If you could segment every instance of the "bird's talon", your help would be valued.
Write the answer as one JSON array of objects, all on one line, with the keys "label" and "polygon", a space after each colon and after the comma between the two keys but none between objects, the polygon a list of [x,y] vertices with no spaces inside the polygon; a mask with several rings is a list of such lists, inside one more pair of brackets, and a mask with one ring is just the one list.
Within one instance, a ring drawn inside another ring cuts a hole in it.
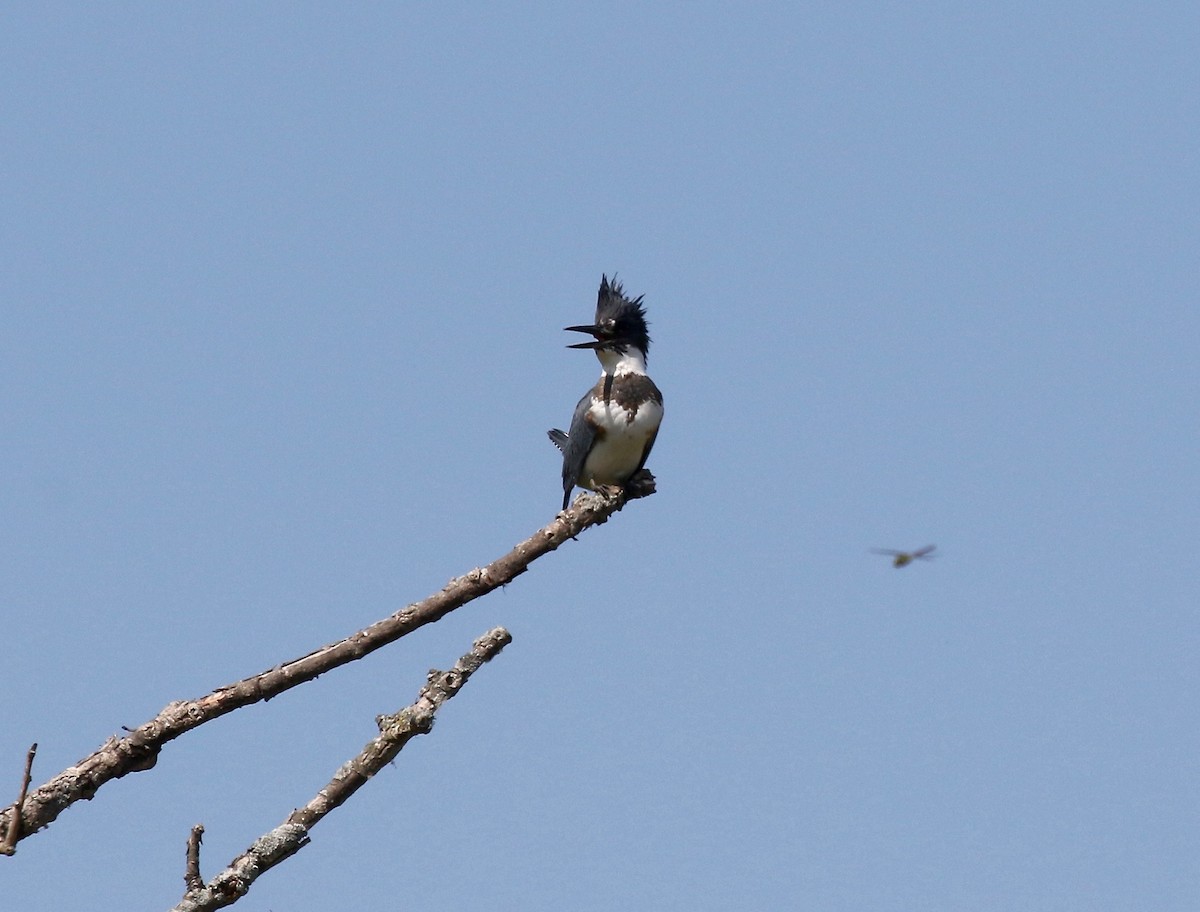
[{"label": "bird's talon", "polygon": [[648,496],[656,493],[656,480],[653,474],[647,469],[643,468],[626,483],[625,492],[628,499],[634,499]]}]

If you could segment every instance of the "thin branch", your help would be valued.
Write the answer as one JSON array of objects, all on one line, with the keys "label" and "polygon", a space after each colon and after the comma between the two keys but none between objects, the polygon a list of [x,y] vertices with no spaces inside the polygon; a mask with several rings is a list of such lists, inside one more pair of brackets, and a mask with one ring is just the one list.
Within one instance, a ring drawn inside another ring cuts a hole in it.
[{"label": "thin branch", "polygon": [[22,834],[22,814],[21,810],[26,798],[31,781],[31,770],[38,746],[36,742],[31,745],[27,753],[22,782],[18,798],[12,806],[4,837],[0,842],[0,854],[10,856],[16,853],[16,845]]},{"label": "thin branch", "polygon": [[[153,768],[164,745],[194,728],[244,706],[269,699],[333,669],[363,657],[429,623],[433,623],[460,606],[511,582],[533,562],[594,525],[602,524],[630,500],[654,493],[654,477],[646,469],[622,491],[580,495],[570,509],[559,513],[554,521],[490,564],[453,579],[439,591],[342,640],[238,682],[217,689],[198,699],[171,702],[155,718],[119,737],[111,737],[99,749],[33,791],[21,809],[23,821],[19,834],[22,839],[48,826],[68,807],[79,800],[90,800],[103,785],[114,779]],[[8,823],[10,811],[0,811],[0,833]]]},{"label": "thin branch", "polygon": [[205,884],[200,874],[199,865],[200,846],[205,828],[202,824],[196,824],[192,829],[188,838],[185,871],[185,894],[202,889]]},{"label": "thin branch", "polygon": [[[496,628],[476,640],[471,651],[460,658],[449,672],[432,669],[415,702],[393,715],[376,717],[380,735],[369,742],[358,755],[340,767],[331,780],[304,806],[294,811],[283,824],[264,834],[209,882],[193,887],[190,881],[182,900],[171,912],[205,912],[229,906],[248,892],[252,884],[261,874],[295,854],[309,842],[309,831],[330,812],[341,805],[370,779],[392,761],[412,738],[431,731],[438,707],[458,692],[475,671],[498,654],[512,639],[505,628]],[[189,871],[191,867],[191,841],[189,841]]]}]

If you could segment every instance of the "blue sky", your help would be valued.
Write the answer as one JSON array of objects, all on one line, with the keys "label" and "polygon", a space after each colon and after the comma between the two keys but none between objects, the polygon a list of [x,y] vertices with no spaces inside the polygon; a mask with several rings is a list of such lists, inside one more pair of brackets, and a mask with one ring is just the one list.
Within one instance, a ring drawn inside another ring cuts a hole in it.
[{"label": "blue sky", "polygon": [[[489,627],[507,625],[515,642],[443,710],[436,729],[315,830],[309,848],[259,881],[238,909],[437,908],[480,900],[494,909],[1193,910],[1200,899],[1197,624],[1200,153],[1200,14],[1186,4],[782,4],[406,6],[247,5],[26,4],[0,15],[3,60],[0,377],[5,443],[0,451],[1,795],[15,791],[27,744],[38,741],[37,784],[160,709],[343,637],[499,555],[553,517],[560,497],[558,454],[546,439],[599,372],[560,328],[590,319],[602,271],[645,297],[667,417],[650,463],[661,490],[537,564],[514,584],[365,660],[171,743],[154,771],[113,782],[0,862],[0,908],[167,908],[179,899],[187,830],[203,821],[206,876],[305,801],[375,732],[373,717],[411,703],[430,666],[446,667]],[[869,549],[933,543],[939,558],[898,571]]]}]

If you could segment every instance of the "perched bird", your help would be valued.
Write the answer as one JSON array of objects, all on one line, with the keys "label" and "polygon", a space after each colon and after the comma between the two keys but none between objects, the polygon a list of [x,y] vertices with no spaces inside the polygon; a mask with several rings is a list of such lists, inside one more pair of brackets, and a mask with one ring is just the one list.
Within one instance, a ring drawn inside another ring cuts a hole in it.
[{"label": "perched bird", "polygon": [[630,300],[619,283],[602,275],[594,324],[565,327],[569,331],[591,334],[595,339],[567,347],[594,350],[603,368],[599,382],[579,400],[567,434],[557,428],[547,432],[550,439],[563,453],[563,509],[567,508],[574,486],[595,490],[605,485],[623,486],[643,468],[657,436],[663,414],[662,395],[645,370],[650,339],[641,297]]},{"label": "perched bird", "polygon": [[934,557],[933,552],[937,546],[932,544],[911,552],[886,549],[871,549],[872,553],[893,556],[893,567],[902,568],[917,560],[930,560]]}]

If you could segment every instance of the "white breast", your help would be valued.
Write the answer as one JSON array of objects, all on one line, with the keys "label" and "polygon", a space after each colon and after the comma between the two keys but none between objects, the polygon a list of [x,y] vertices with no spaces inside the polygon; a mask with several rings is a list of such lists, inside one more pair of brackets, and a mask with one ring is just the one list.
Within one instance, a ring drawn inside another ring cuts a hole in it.
[{"label": "white breast", "polygon": [[598,431],[596,440],[586,459],[579,483],[585,487],[594,488],[599,485],[622,484],[629,479],[640,463],[646,444],[659,428],[663,414],[662,404],[651,401],[642,404],[631,418],[630,413],[611,400],[607,405],[600,401],[593,401],[589,413],[590,418],[603,432]]}]

